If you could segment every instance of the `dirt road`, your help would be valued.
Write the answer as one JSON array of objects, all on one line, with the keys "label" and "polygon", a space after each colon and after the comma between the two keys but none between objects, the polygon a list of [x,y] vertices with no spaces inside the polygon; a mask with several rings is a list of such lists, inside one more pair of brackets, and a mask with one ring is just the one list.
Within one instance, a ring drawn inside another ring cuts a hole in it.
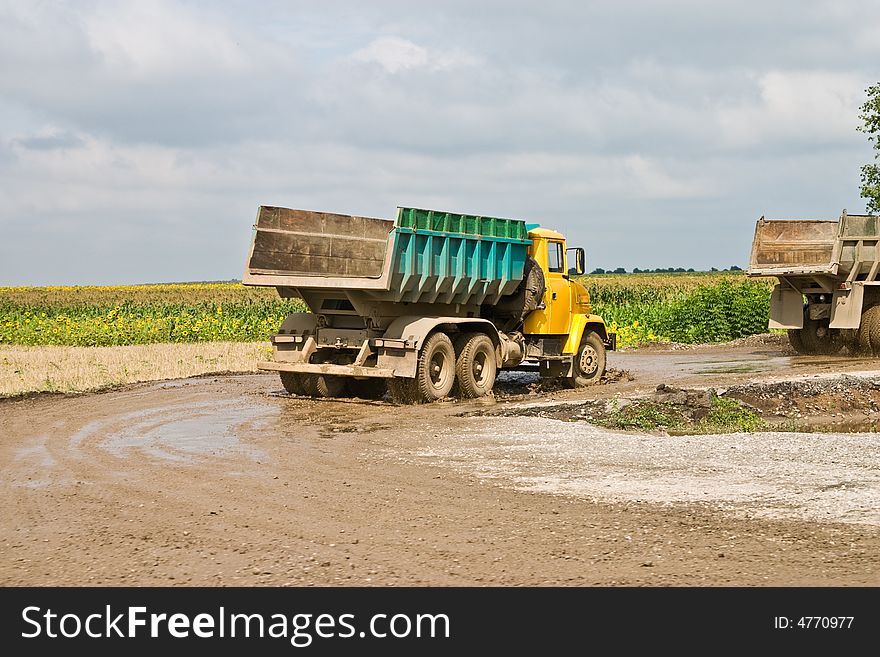
[{"label": "dirt road", "polygon": [[299,399],[284,395],[274,375],[226,376],[141,385],[102,394],[38,397],[0,402],[0,584],[416,585],[551,584],[592,585],[878,585],[880,576],[880,442],[873,433],[767,433],[718,436],[666,436],[608,431],[585,423],[529,416],[505,416],[504,410],[641,394],[661,384],[726,387],[760,381],[836,379],[844,371],[872,383],[880,363],[868,360],[791,357],[778,340],[755,340],[736,346],[644,350],[610,355],[615,381],[581,391],[541,390],[529,375],[513,375],[499,386],[498,402],[447,402],[415,408],[387,403]]}]

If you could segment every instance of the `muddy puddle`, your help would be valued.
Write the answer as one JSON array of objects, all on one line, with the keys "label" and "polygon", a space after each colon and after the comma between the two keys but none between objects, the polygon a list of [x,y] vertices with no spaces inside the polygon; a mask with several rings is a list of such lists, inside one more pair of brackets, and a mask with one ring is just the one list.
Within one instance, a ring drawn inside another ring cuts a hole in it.
[{"label": "muddy puddle", "polygon": [[278,412],[274,406],[226,400],[197,402],[182,406],[155,407],[123,415],[110,423],[99,421],[89,423],[72,435],[69,441],[72,447],[79,448],[85,443],[94,443],[96,447],[120,458],[128,458],[137,455],[153,459],[178,462],[190,462],[201,457],[226,454],[232,452],[241,453],[255,460],[263,456],[259,450],[239,440],[239,433],[265,428]]},{"label": "muddy puddle", "polygon": [[655,376],[660,375],[672,379],[684,378],[696,375],[713,375],[729,373],[764,373],[788,370],[795,366],[797,358],[788,356],[782,356],[777,353],[767,354],[758,352],[739,355],[709,357],[700,353],[671,353],[667,354],[624,352],[609,355],[609,363],[619,369],[626,370],[635,375]]}]

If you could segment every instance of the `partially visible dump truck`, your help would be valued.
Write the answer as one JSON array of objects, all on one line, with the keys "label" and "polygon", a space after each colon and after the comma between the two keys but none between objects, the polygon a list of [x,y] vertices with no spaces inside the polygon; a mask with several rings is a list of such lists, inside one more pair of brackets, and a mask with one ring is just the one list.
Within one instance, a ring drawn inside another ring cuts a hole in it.
[{"label": "partially visible dump truck", "polygon": [[748,271],[748,276],[776,276],[779,281],[771,295],[769,328],[788,329],[789,340],[796,351],[803,354],[836,354],[845,347],[852,353],[880,354],[880,249],[880,217],[868,215],[851,215],[844,210],[838,220],[767,220],[762,216],[757,222]]},{"label": "partially visible dump truck", "polygon": [[605,372],[606,349],[615,349],[615,338],[598,315],[593,314],[587,289],[569,275],[585,273],[584,249],[567,249],[564,235],[517,220],[400,207],[394,220],[262,206],[259,210],[242,283],[276,287],[282,298],[302,298],[312,312],[289,314],[272,340],[274,360],[258,364],[261,369],[279,371],[285,390],[297,395],[381,397],[388,387],[394,400],[403,403],[430,402],[454,394],[468,399],[491,393],[499,369],[532,369],[575,388],[597,382]]}]

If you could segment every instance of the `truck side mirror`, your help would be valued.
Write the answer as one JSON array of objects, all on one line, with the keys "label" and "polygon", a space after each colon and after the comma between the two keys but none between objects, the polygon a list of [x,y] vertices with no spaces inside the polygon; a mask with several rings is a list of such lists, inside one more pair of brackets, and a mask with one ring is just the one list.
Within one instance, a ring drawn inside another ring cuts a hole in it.
[{"label": "truck side mirror", "polygon": [[[569,266],[568,271],[568,275],[584,275],[586,270],[585,257],[585,252],[582,247],[567,249],[567,254]],[[573,264],[572,259],[571,252],[573,252]]]}]

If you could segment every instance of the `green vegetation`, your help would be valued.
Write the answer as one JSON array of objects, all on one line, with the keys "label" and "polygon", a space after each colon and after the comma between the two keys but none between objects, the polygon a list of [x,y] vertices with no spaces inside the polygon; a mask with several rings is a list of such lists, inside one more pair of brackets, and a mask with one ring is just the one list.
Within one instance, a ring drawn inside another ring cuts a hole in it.
[{"label": "green vegetation", "polygon": [[752,432],[764,429],[766,425],[758,414],[742,406],[735,400],[713,396],[708,413],[696,420],[691,409],[681,404],[643,400],[636,401],[614,411],[606,418],[597,420],[598,424],[611,428],[618,429],[650,431],[655,430],[664,430],[672,434],[704,434],[746,432]]},{"label": "green vegetation", "polygon": [[773,283],[767,280],[752,281],[734,273],[710,274],[636,274],[624,276],[589,276],[581,279],[590,293],[594,312],[602,316],[610,327],[618,333],[618,344],[623,347],[654,341],[671,341],[685,343],[704,343],[730,340],[767,331],[770,295]]},{"label": "green vegetation", "polygon": [[[107,346],[166,342],[183,343],[218,341],[267,341],[288,313],[307,310],[300,300],[280,300],[273,288],[249,288],[234,282],[129,286],[83,287],[0,288],[0,344]],[[722,341],[766,331],[771,283],[746,280],[742,274],[722,272],[706,274],[641,274],[588,276],[581,278],[591,294],[594,312],[603,316],[611,328],[618,332],[618,345],[625,346],[660,340],[690,343]]]},{"label": "green vegetation", "polygon": [[[866,89],[867,100],[861,107],[860,117],[862,124],[858,130],[868,135],[868,139],[875,151],[875,162],[880,160],[880,82]],[[867,200],[867,212],[873,214],[880,214],[880,165],[874,163],[861,166],[861,196]]]},{"label": "green vegetation", "polygon": [[659,429],[670,430],[677,430],[690,424],[682,406],[670,403],[662,403],[647,401],[637,401],[627,405],[621,409],[616,410],[607,418],[598,420],[597,423],[610,428],[632,430],[655,430]]},{"label": "green vegetation", "polygon": [[709,414],[698,423],[699,433],[718,433],[751,432],[762,430],[766,427],[762,418],[752,410],[743,407],[734,399],[721,398],[716,396],[712,401],[712,405]]},{"label": "green vegetation", "polygon": [[0,343],[22,345],[110,346],[161,343],[184,343],[220,341],[245,342],[268,340],[288,313],[306,310],[302,301],[280,300],[274,290],[246,288],[239,284],[181,284],[138,286],[20,288],[0,288]]}]

